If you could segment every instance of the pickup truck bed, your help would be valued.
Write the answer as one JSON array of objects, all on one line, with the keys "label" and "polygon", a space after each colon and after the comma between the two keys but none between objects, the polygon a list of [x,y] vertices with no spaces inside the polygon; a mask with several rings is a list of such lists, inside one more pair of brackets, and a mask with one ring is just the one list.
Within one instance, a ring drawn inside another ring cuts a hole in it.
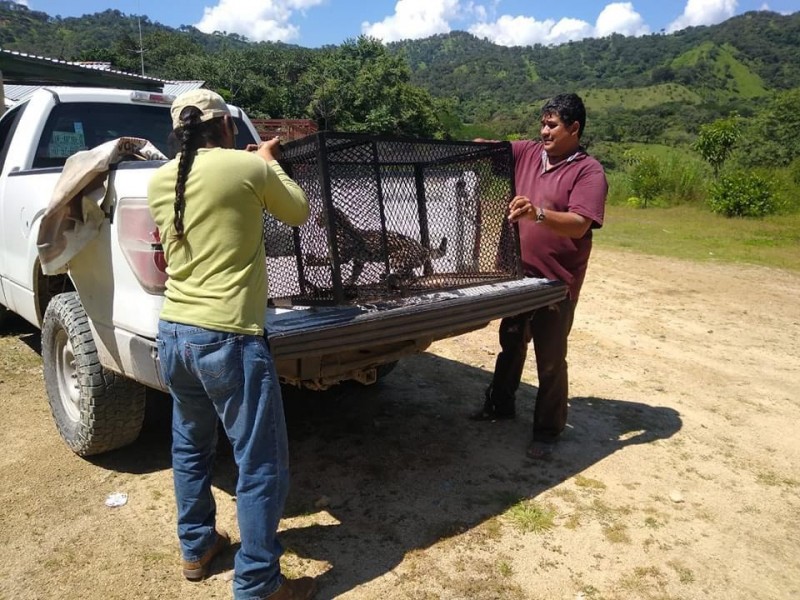
[{"label": "pickup truck bed", "polygon": [[367,306],[337,307],[314,307],[276,312],[268,318],[268,338],[283,377],[290,374],[299,379],[314,379],[322,383],[336,378],[349,361],[352,373],[363,372],[356,378],[370,384],[375,381],[376,373],[374,369],[363,374],[364,367],[377,358],[376,348],[380,348],[381,360],[385,360],[389,348],[397,348],[397,357],[424,350],[433,341],[479,329],[495,319],[543,307],[559,301],[566,295],[566,287],[562,283],[541,279],[528,278],[512,281],[429,294]]}]

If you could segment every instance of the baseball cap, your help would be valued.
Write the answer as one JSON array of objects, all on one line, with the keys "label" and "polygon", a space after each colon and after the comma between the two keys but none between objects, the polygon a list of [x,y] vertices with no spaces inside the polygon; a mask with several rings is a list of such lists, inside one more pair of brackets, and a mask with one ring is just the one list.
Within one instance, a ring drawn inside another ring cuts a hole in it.
[{"label": "baseball cap", "polygon": [[[184,108],[191,107],[195,107],[201,111],[200,121],[203,122],[222,117],[231,114],[229,109],[225,101],[219,94],[207,89],[197,89],[185,92],[176,97],[171,106],[170,110],[172,118],[173,129],[177,129],[181,126],[180,115]],[[235,124],[234,125],[234,132],[238,134]]]}]

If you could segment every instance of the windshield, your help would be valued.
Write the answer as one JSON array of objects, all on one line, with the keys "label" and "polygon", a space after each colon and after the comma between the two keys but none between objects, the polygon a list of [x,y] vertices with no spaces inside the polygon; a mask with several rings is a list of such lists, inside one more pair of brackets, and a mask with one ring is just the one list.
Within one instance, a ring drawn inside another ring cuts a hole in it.
[{"label": "windshield", "polygon": [[[33,168],[62,167],[69,156],[79,151],[89,149],[108,141],[127,136],[147,139],[171,159],[177,153],[174,144],[170,143],[171,123],[169,105],[158,106],[137,104],[100,103],[84,102],[80,103],[63,103],[55,106],[51,112],[37,147]],[[257,142],[241,119],[234,118],[239,132],[236,139],[236,148],[244,148],[248,144]]]}]

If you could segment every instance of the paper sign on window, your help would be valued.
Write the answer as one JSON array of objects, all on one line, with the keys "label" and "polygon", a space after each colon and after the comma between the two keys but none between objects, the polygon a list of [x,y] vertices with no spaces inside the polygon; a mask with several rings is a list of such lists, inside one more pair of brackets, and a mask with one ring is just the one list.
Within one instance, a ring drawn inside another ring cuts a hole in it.
[{"label": "paper sign on window", "polygon": [[66,158],[79,151],[87,149],[83,132],[53,132],[51,140],[48,148],[49,158]]}]

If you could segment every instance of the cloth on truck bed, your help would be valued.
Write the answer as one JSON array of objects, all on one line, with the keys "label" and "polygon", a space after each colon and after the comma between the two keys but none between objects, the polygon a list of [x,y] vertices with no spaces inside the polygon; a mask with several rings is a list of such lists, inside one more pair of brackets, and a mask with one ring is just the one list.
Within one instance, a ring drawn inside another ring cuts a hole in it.
[{"label": "cloth on truck bed", "polygon": [[38,252],[44,274],[49,275],[66,272],[68,263],[76,255],[97,235],[105,215],[101,206],[106,196],[108,175],[111,166],[125,159],[152,160],[164,160],[168,159],[150,141],[141,138],[123,137],[102,144],[91,149],[78,152],[67,158],[42,220],[37,239]]}]

